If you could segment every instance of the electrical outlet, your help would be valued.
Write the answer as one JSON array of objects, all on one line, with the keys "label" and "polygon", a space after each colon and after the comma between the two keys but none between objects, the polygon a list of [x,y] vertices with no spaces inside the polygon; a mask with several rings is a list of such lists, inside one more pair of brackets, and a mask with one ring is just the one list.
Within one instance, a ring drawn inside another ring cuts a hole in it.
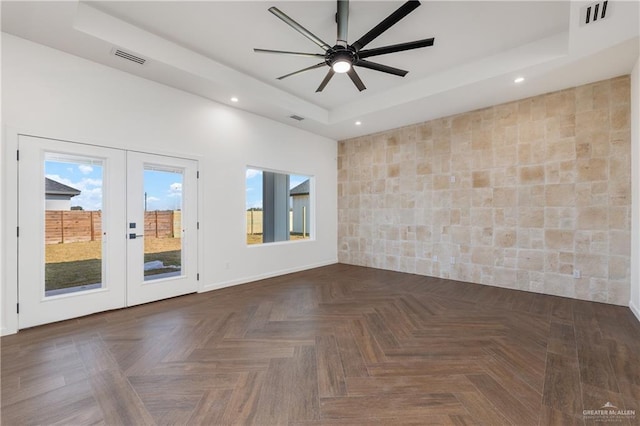
[{"label": "electrical outlet", "polygon": [[438,256],[436,255],[434,255],[432,259],[433,262],[438,262]]},{"label": "electrical outlet", "polygon": [[581,278],[581,271],[577,269],[574,269],[573,274],[573,278],[577,279],[580,278]]},{"label": "electrical outlet", "polygon": [[456,178],[455,175],[451,175],[450,177],[450,181],[451,183],[455,183],[456,182]]},{"label": "electrical outlet", "polygon": [[456,263],[455,257],[451,256],[453,257],[450,257],[450,264],[453,265]]}]

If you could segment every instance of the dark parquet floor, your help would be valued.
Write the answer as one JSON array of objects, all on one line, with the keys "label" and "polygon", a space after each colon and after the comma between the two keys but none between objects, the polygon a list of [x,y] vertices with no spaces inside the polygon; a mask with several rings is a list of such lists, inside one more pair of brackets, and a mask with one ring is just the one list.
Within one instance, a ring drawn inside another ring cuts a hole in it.
[{"label": "dark parquet floor", "polygon": [[591,424],[594,418],[582,414],[610,403],[622,410],[636,410],[638,416],[617,418],[623,425],[640,423],[640,325],[628,308],[339,264],[207,293],[187,296],[30,329],[2,339],[2,425],[59,424],[143,425],[148,424],[301,424],[355,425],[372,424],[503,425]]}]

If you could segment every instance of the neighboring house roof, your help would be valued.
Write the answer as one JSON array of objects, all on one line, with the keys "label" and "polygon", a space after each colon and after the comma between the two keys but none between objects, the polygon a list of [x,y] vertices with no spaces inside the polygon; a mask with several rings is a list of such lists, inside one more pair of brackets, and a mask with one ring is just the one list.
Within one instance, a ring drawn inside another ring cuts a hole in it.
[{"label": "neighboring house roof", "polygon": [[310,191],[310,180],[308,179],[306,180],[290,190],[290,196],[305,195],[309,195]]},{"label": "neighboring house roof", "polygon": [[45,177],[45,193],[53,195],[67,195],[73,197],[79,195],[81,191],[72,187],[63,184],[54,180]]}]

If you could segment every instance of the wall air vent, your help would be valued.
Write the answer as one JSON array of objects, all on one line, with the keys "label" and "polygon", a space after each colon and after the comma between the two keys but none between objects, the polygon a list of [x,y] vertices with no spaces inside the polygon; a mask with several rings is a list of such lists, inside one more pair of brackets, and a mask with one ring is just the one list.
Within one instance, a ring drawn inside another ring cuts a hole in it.
[{"label": "wall air vent", "polygon": [[605,0],[589,4],[581,8],[580,19],[580,25],[582,26],[600,21],[604,19],[610,15],[610,9],[608,6],[609,1]]},{"label": "wall air vent", "polygon": [[126,51],[125,51],[121,49],[115,48],[113,49],[112,50],[112,54],[117,57],[136,63],[140,65],[144,65],[145,64],[147,60],[146,59]]},{"label": "wall air vent", "polygon": [[305,118],[297,115],[291,115],[290,118],[291,118],[298,121],[303,121],[304,119]]}]

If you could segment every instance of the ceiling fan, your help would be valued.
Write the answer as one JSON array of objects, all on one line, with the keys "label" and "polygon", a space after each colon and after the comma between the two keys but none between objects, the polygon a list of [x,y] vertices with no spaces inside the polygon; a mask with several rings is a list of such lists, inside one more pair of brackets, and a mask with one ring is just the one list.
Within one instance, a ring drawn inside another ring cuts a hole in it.
[{"label": "ceiling fan", "polygon": [[408,71],[369,61],[365,59],[370,57],[408,50],[431,46],[434,44],[434,38],[430,38],[375,48],[362,50],[364,47],[418,7],[421,2],[412,0],[408,1],[351,45],[347,43],[348,26],[349,0],[338,0],[336,17],[337,27],[337,38],[335,46],[331,46],[299,24],[276,7],[268,8],[270,12],[323,49],[325,53],[321,54],[263,49],[254,48],[254,52],[292,55],[323,58],[322,62],[300,70],[278,77],[279,80],[314,69],[329,66],[329,71],[315,92],[322,92],[335,73],[346,73],[360,92],[366,90],[365,86],[353,67],[362,67],[403,77],[408,73]]}]

